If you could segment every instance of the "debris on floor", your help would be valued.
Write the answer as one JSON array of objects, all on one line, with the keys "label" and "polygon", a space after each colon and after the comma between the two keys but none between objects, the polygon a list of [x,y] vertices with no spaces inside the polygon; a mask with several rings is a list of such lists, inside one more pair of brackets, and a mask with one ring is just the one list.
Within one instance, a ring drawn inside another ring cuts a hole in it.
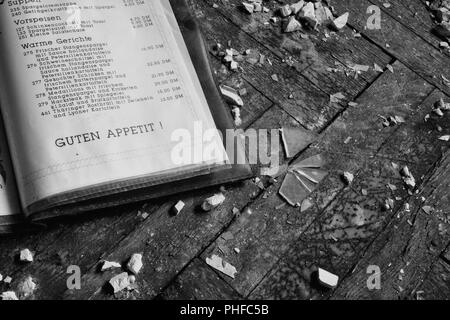
[{"label": "debris on floor", "polygon": [[386,64],[386,68],[392,73],[394,73],[394,69],[392,65],[388,64],[387,66]]},{"label": "debris on floor", "polygon": [[241,112],[240,108],[238,107],[234,107],[232,110],[232,111],[234,118],[234,122],[236,126],[238,126],[242,125]]},{"label": "debris on floor", "polygon": [[292,158],[307,147],[317,139],[317,134],[314,133],[301,128],[282,128],[281,132],[283,144],[287,158]]},{"label": "debris on floor", "polygon": [[411,211],[410,206],[410,204],[409,203],[405,203],[404,208],[404,209],[406,212],[410,212]]},{"label": "debris on floor", "polygon": [[173,206],[171,211],[173,215],[177,215],[182,211],[185,206],[185,203],[184,202],[180,200],[181,201],[179,201]]},{"label": "debris on floor", "polygon": [[281,165],[275,164],[268,167],[261,167],[260,170],[260,175],[263,176],[267,176],[272,178],[275,179],[277,178],[284,173],[287,169],[287,165],[285,164]]},{"label": "debris on floor", "polygon": [[307,198],[310,193],[315,190],[318,184],[327,176],[328,172],[321,169],[325,164],[325,161],[322,155],[320,154],[293,164],[289,169],[278,193],[292,206],[301,207],[303,200]]},{"label": "debris on floor", "polygon": [[2,300],[7,301],[16,300],[20,300],[17,297],[16,293],[13,291],[7,291],[5,292],[4,292],[0,295],[1,299]]},{"label": "debris on floor", "polygon": [[340,92],[330,95],[330,104],[334,104],[333,103],[337,104],[342,102],[342,100],[346,99],[345,95],[341,92]]},{"label": "debris on floor", "polygon": [[213,268],[234,279],[237,272],[236,268],[227,262],[223,261],[224,260],[220,257],[216,255],[212,255],[212,257],[210,258],[206,258],[206,263]]},{"label": "debris on floor", "polygon": [[301,212],[304,212],[311,208],[313,205],[313,204],[310,199],[306,199],[302,201],[301,208]]},{"label": "debris on floor", "polygon": [[12,282],[12,278],[10,276],[6,276],[3,281],[4,283],[9,284]]},{"label": "debris on floor", "polygon": [[33,256],[32,252],[28,249],[24,249],[20,251],[20,261],[23,262],[33,262]]},{"label": "debris on floor", "polygon": [[348,172],[344,172],[342,176],[345,183],[348,185],[352,184],[352,183],[354,179],[354,175],[352,173]]},{"label": "debris on floor", "polygon": [[382,123],[384,127],[389,127],[398,125],[406,122],[404,118],[401,116],[396,115],[394,116],[389,116],[387,117],[379,115],[379,116],[382,120]]},{"label": "debris on floor", "polygon": [[349,15],[349,13],[347,12],[337,18],[333,20],[332,25],[336,30],[340,30],[346,26],[348,21]]},{"label": "debris on floor", "polygon": [[422,209],[426,214],[431,214],[433,210],[434,209],[430,206],[423,206]]},{"label": "debris on floor", "polygon": [[447,142],[450,141],[450,135],[446,135],[439,137],[439,140]]},{"label": "debris on floor", "polygon": [[128,263],[127,264],[127,269],[131,272],[136,275],[139,273],[143,266],[142,258],[142,254],[136,253],[132,255]]},{"label": "debris on floor", "polygon": [[294,32],[297,31],[302,30],[302,26],[298,20],[294,17],[292,16],[286,21],[283,28],[283,32],[288,33]]},{"label": "debris on floor", "polygon": [[331,289],[336,288],[338,284],[339,278],[338,276],[327,271],[321,268],[318,268],[318,280],[320,284],[326,287]]},{"label": "debris on floor", "polygon": [[450,102],[444,102],[443,98],[441,98],[434,105],[436,109],[439,109],[443,111],[450,111]]},{"label": "debris on floor", "polygon": [[123,272],[123,273],[117,275],[110,279],[109,284],[110,284],[112,288],[114,293],[117,293],[129,287],[130,283],[129,278],[129,276],[127,272]]},{"label": "debris on floor", "polygon": [[389,198],[385,200],[385,204],[384,205],[386,210],[390,210],[394,209],[394,200],[390,198]]},{"label": "debris on floor", "polygon": [[382,72],[381,73],[385,71],[378,65],[379,64],[374,63],[374,70],[378,72]]},{"label": "debris on floor", "polygon": [[140,217],[144,220],[146,220],[149,216],[150,214],[148,212],[139,210],[138,213],[138,217]]},{"label": "debris on floor", "polygon": [[218,193],[213,196],[206,199],[204,201],[201,206],[202,209],[206,212],[210,211],[222,204],[225,200],[225,196],[221,193]]},{"label": "debris on floor", "polygon": [[101,273],[102,272],[113,269],[117,268],[121,268],[122,267],[120,263],[116,262],[112,262],[104,260],[104,261],[100,262],[102,263],[101,269]]},{"label": "debris on floor", "polygon": [[227,103],[231,105],[242,107],[244,106],[244,102],[240,96],[238,91],[233,88],[230,87],[225,85],[221,85],[220,88],[222,95]]},{"label": "debris on floor", "polygon": [[416,182],[414,177],[407,166],[404,166],[401,171],[400,173],[402,177],[404,182],[408,188],[409,189],[411,190],[415,188],[416,186]]},{"label": "debris on floor", "polygon": [[[280,7],[277,12],[280,17],[284,20],[282,25],[284,25],[283,30],[285,32],[290,32],[299,31],[305,29],[315,30],[320,25],[325,25],[329,22],[329,27],[333,27],[337,31],[341,29],[346,25],[348,18],[348,13],[345,14],[335,19],[329,7],[322,2],[318,1],[304,1],[302,0],[289,5],[287,4]],[[272,17],[272,22],[276,22],[276,17]]]},{"label": "debris on floor", "polygon": [[[435,34],[442,38],[448,44],[450,41],[450,2],[447,0],[435,0],[431,1],[427,1],[428,8],[429,8],[437,26],[433,30]],[[442,46],[448,50],[448,46]]]},{"label": "debris on floor", "polygon": [[253,182],[259,189],[264,190],[265,188],[264,184],[259,177],[257,177],[253,179]]},{"label": "debris on floor", "polygon": [[18,291],[20,297],[26,298],[32,295],[36,289],[36,284],[31,276],[26,277],[23,281],[19,283],[17,291]]}]

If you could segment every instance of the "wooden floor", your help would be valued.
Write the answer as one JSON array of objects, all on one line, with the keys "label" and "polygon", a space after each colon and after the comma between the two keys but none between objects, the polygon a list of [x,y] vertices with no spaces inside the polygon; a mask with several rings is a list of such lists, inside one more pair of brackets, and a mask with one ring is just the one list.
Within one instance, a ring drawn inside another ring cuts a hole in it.
[{"label": "wooden floor", "polygon": [[[271,15],[262,13],[250,15],[238,9],[239,0],[190,0],[211,52],[211,59],[219,82],[246,89],[242,128],[259,128],[302,127],[320,134],[319,140],[299,155],[298,159],[325,152],[328,158],[327,170],[331,172],[312,195],[314,206],[303,212],[284,203],[277,192],[283,179],[261,191],[251,180],[225,187],[226,203],[208,214],[195,210],[204,198],[216,192],[217,187],[153,202],[106,210],[96,215],[51,224],[44,231],[3,237],[0,241],[0,274],[11,276],[13,290],[24,277],[31,275],[39,286],[31,299],[69,298],[96,299],[413,299],[450,298],[450,144],[437,138],[450,133],[450,112],[439,118],[431,113],[433,104],[441,97],[449,101],[450,58],[448,52],[439,51],[439,39],[430,32],[433,24],[423,0],[347,0],[331,1],[338,13],[350,12],[349,26],[337,34],[325,39],[323,30],[305,38],[296,33],[282,34],[279,26],[265,24]],[[137,278],[138,290],[113,296],[104,288],[107,282],[116,272],[97,272],[100,259],[124,262],[136,251],[144,254],[144,268]],[[268,58],[263,66],[245,60],[240,63],[242,70],[231,73],[212,49],[216,43],[226,44],[240,51],[249,49]],[[340,276],[339,286],[333,290],[323,290],[312,278],[319,266]],[[213,254],[218,255],[238,269],[234,280],[209,267],[204,260]],[[370,70],[356,77],[328,70],[352,63],[373,66],[376,62],[385,72]],[[417,193],[409,195],[399,174],[392,164],[408,165],[417,181]],[[68,265],[79,265],[82,272],[82,289],[69,291],[66,285]],[[367,7],[378,5],[382,11],[381,30],[367,30]],[[368,266],[378,266],[381,271],[381,290],[368,290]],[[35,263],[24,265],[17,263],[17,253],[25,247],[35,252]],[[384,128],[380,116],[398,115],[405,118],[405,124]],[[170,207],[181,198],[187,204],[182,214],[175,217],[169,214]],[[350,188],[342,182],[341,174],[345,171],[353,172],[356,178]],[[330,96],[341,91],[347,99],[339,104],[329,104]],[[396,201],[393,209],[381,209],[388,198]],[[365,224],[354,224],[355,214],[364,214]],[[265,1],[272,10],[279,4],[275,1]],[[232,208],[238,208],[242,213],[234,216]],[[405,210],[405,203],[410,203],[410,211]],[[432,115],[428,121],[423,120],[428,113]],[[362,34],[355,38],[353,29]],[[142,211],[150,214],[145,220]]]}]

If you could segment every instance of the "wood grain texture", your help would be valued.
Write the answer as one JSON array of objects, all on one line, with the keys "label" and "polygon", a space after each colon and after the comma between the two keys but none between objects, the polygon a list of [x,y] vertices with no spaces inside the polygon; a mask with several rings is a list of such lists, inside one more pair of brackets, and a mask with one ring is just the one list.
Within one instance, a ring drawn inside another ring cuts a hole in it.
[{"label": "wood grain texture", "polygon": [[[429,85],[425,84],[421,78],[400,63],[395,63],[398,73],[385,73],[357,99],[358,106],[349,108],[326,129],[318,143],[318,147],[336,152],[336,158],[331,167],[341,167],[339,172],[348,171],[355,174],[355,182],[350,186],[345,188],[325,209],[300,236],[298,240],[293,241],[290,248],[282,257],[282,262],[290,268],[281,268],[266,278],[250,297],[261,298],[267,293],[267,298],[275,298],[270,288],[277,285],[278,279],[288,279],[290,274],[279,274],[293,271],[303,280],[298,282],[304,292],[301,298],[326,298],[333,292],[325,290],[314,281],[315,272],[319,266],[344,278],[358,261],[363,251],[387,225],[396,211],[400,209],[408,195],[398,171],[394,170],[391,162],[396,162],[400,165],[410,165],[395,156],[379,155],[379,149],[383,146],[388,146],[394,143],[401,143],[390,138],[403,127],[384,128],[380,123],[379,114],[395,114],[402,115],[411,113],[404,107],[419,108],[433,88]],[[342,167],[348,160],[349,155],[360,155],[360,160],[351,167]],[[384,206],[387,199],[397,199],[393,208],[386,210]],[[424,121],[419,117],[409,119],[405,127],[414,127],[417,121]],[[396,191],[391,190],[387,185],[395,185]],[[440,143],[435,140],[434,146]]]},{"label": "wood grain texture", "polygon": [[[352,99],[373,81],[379,74],[371,68],[376,64],[383,68],[392,61],[391,57],[365,39],[355,37],[351,28],[346,28],[338,34],[329,31],[326,26],[321,27],[318,32],[305,32],[302,37],[300,32],[290,34],[282,33],[281,19],[276,23],[269,22],[270,17],[273,16],[279,6],[277,2],[269,2],[265,4],[271,11],[267,13],[255,13],[250,15],[241,10],[241,2],[237,0],[218,2],[217,10],[244,31],[281,59],[289,60],[293,67],[309,80],[323,90],[330,94],[341,92],[345,93],[348,99]],[[348,66],[353,63],[371,66],[369,72],[364,72],[357,77],[353,75],[347,75],[343,72],[331,72],[327,69]],[[213,4],[214,0],[209,0],[204,3]],[[324,35],[325,31],[330,35],[327,39]],[[292,3],[296,1],[285,1]]]},{"label": "wood grain texture", "polygon": [[[427,11],[425,1],[417,0],[406,1],[398,0],[389,0],[390,5],[387,9],[384,5],[387,1],[377,0],[368,0],[372,3],[378,6],[384,14],[387,14],[410,30],[418,36],[424,41],[432,45],[436,49],[440,51],[441,49],[439,43],[443,40],[431,32],[436,25],[431,16],[431,12]],[[442,50],[442,54],[450,55],[449,51]]]},{"label": "wood grain texture", "polygon": [[[317,130],[323,128],[327,122],[333,118],[344,106],[336,104],[329,104],[329,93],[314,85],[307,79],[301,76],[298,71],[287,64],[279,57],[266,48],[253,38],[233,24],[216,10],[202,1],[194,3],[194,9],[208,44],[211,49],[218,43],[225,45],[232,39],[232,47],[240,52],[250,49],[258,59],[261,54],[266,58],[264,65],[253,63],[247,59],[240,62],[242,69],[240,76],[281,107],[294,117],[305,127],[311,130]],[[278,77],[278,81],[273,80],[274,73]],[[294,99],[290,99],[290,95],[294,95]],[[321,110],[321,114],[317,114],[317,110]],[[272,63],[267,62],[268,58]]]},{"label": "wood grain texture", "polygon": [[404,26],[387,14],[383,14],[381,20],[381,29],[377,29],[373,30],[367,29],[367,21],[370,15],[366,14],[368,7],[373,4],[366,0],[344,0],[333,3],[338,13],[350,12],[349,24],[374,42],[403,63],[409,68],[418,73],[421,77],[441,90],[446,94],[450,94],[450,89],[442,80],[441,76],[450,77],[450,56],[443,54],[431,45],[425,42],[409,29]]},{"label": "wood grain texture", "polygon": [[202,261],[196,258],[169,286],[159,298],[166,300],[237,300],[242,298],[238,294],[209,267]]},{"label": "wood grain texture", "polygon": [[[398,212],[397,218],[392,220],[365,252],[363,257],[358,263],[353,273],[346,278],[335,293],[332,298],[380,299],[405,298],[411,297],[432,265],[438,260],[441,253],[446,248],[450,238],[449,214],[448,210],[450,202],[448,191],[450,186],[450,177],[447,173],[450,168],[450,152],[446,151],[442,160],[433,172],[426,183],[419,189],[419,193],[409,201],[411,208],[409,212],[403,209]],[[382,272],[382,285],[381,290],[369,290],[365,284],[368,277],[366,271],[369,265],[378,265]],[[422,209],[425,206],[430,206],[433,210],[429,214]]]},{"label": "wood grain texture", "polygon": [[450,265],[445,260],[439,259],[430,269],[428,274],[421,285],[415,290],[415,297],[414,295],[410,298],[418,300],[422,299],[425,300],[450,300]]}]

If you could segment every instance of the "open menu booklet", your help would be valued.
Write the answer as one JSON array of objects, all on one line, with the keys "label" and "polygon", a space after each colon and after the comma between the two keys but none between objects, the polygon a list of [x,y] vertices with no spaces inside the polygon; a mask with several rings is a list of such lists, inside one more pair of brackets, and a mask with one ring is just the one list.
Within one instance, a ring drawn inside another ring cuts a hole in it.
[{"label": "open menu booklet", "polygon": [[0,102],[3,121],[1,131],[0,225],[9,225],[25,217],[32,220],[77,213],[179,192],[247,177],[250,173],[248,166],[232,166],[220,132],[232,126],[211,74],[205,49],[197,26],[189,14],[184,0],[69,0],[0,0]]}]

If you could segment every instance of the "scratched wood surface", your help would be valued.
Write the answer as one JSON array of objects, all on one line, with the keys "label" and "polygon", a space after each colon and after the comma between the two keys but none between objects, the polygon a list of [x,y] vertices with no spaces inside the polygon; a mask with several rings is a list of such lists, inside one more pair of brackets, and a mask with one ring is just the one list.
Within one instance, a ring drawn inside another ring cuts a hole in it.
[{"label": "scratched wood surface", "polygon": [[[284,204],[278,193],[283,176],[261,189],[252,180],[226,185],[224,204],[207,214],[198,209],[202,200],[218,191],[216,187],[145,203],[139,203],[101,211],[91,215],[53,222],[41,230],[0,237],[0,275],[13,277],[11,285],[0,282],[0,290],[13,289],[27,276],[32,276],[38,286],[31,299],[409,299],[450,299],[450,293],[450,173],[450,144],[437,138],[450,133],[450,112],[439,118],[430,111],[439,98],[449,99],[450,88],[443,78],[450,79],[450,60],[448,52],[440,50],[439,39],[430,32],[434,24],[423,1],[331,0],[337,13],[350,12],[349,26],[325,39],[326,27],[303,38],[298,33],[282,34],[280,24],[266,24],[273,13],[248,14],[239,8],[239,0],[188,0],[201,26],[217,81],[245,91],[241,128],[273,129],[285,126],[304,128],[319,135],[318,140],[294,158],[300,160],[319,153],[326,154],[328,175],[310,196],[312,206],[305,211]],[[144,268],[137,278],[137,289],[112,295],[105,283],[121,270],[98,272],[98,264],[102,259],[124,262],[135,252],[143,253]],[[222,62],[214,46],[218,43],[225,45],[230,41],[232,47],[242,52],[248,49],[256,56],[265,55],[264,65],[243,60],[239,71],[230,71]],[[204,260],[214,253],[237,268],[236,278],[232,279],[208,266]],[[333,290],[326,290],[317,283],[314,275],[320,266],[340,276],[339,286]],[[353,64],[378,65],[383,71],[368,70],[357,77],[328,70]],[[393,164],[409,166],[417,181],[417,192],[409,193]],[[66,271],[69,265],[79,265],[82,273],[80,290],[67,290]],[[368,30],[365,26],[370,4],[381,7],[381,30]],[[376,291],[367,288],[367,266],[378,265],[381,271],[381,288]],[[380,116],[399,115],[407,121],[403,124],[386,128],[382,126]],[[18,252],[26,247],[34,252],[35,260],[31,265],[18,263]],[[172,216],[169,210],[180,199],[187,204],[181,215]],[[355,174],[354,182],[348,187],[340,177],[345,170]],[[340,103],[329,103],[331,95],[340,92],[346,96]],[[271,11],[279,5],[279,0],[263,2]],[[383,208],[386,199],[395,199],[393,208]],[[281,153],[282,165],[292,162]],[[423,211],[425,205],[433,210]],[[279,81],[272,80],[275,73]]]}]

